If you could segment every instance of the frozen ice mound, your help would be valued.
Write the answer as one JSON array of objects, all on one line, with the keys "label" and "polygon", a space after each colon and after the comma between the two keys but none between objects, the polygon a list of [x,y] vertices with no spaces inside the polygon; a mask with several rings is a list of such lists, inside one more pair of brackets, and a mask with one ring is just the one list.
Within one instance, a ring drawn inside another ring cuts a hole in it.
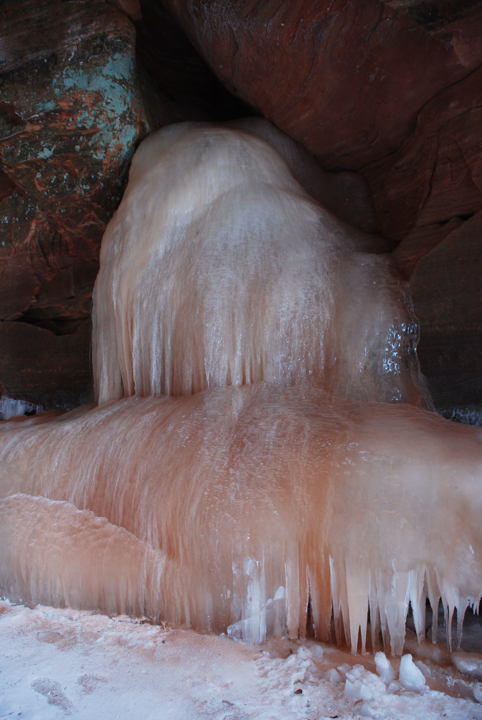
[{"label": "frozen ice mound", "polygon": [[94,290],[93,351],[96,392],[100,402],[132,395],[183,395],[218,386],[242,385],[264,380],[290,386],[308,379],[313,384],[348,399],[430,403],[422,382],[415,352],[418,330],[405,286],[398,278],[389,256],[369,252],[380,240],[347,226],[313,200],[291,174],[289,168],[273,147],[252,133],[197,123],[186,123],[168,127],[144,140],[134,157],[123,201],[109,224],[102,242],[100,271]]},{"label": "frozen ice mound", "polygon": [[409,604],[419,638],[425,635],[425,603],[443,602],[449,630],[455,609],[460,627],[466,607],[476,607],[482,594],[481,429],[457,426],[421,408],[429,404],[415,351],[418,331],[407,292],[389,257],[372,252],[379,242],[337,220],[306,193],[275,149],[251,133],[196,122],[169,127],[149,137],[135,154],[124,199],[105,233],[94,297],[94,376],[99,405],[36,424],[0,423],[0,591],[11,598],[146,615],[206,631],[225,632],[256,643],[273,634],[331,639],[332,617],[337,642],[346,641],[355,653],[380,644],[401,655]]},{"label": "frozen ice mound", "polygon": [[374,657],[376,668],[377,673],[381,678],[387,685],[395,679],[395,672],[390,662],[383,651],[376,652]]},{"label": "frozen ice mound", "polygon": [[377,696],[386,692],[385,686],[383,682],[377,675],[366,670],[360,665],[355,665],[351,670],[346,673],[346,677],[344,695],[351,700],[358,701],[358,700],[369,701],[373,700]]},{"label": "frozen ice mound", "polygon": [[[55,586],[80,607],[158,606],[157,616],[198,629],[221,632],[237,624],[238,637],[257,642],[271,634],[306,635],[309,608],[317,637],[329,639],[333,611],[338,641],[347,640],[354,652],[365,647],[370,609],[372,647],[377,648],[379,633],[393,652],[402,653],[409,602],[419,635],[423,637],[426,595],[435,607],[440,597],[448,610],[462,618],[466,607],[479,602],[482,586],[480,555],[480,473],[482,451],[478,429],[453,424],[420,408],[403,404],[342,403],[311,387],[281,388],[263,383],[236,388],[222,388],[177,398],[130,398],[100,406],[70,419],[67,415],[44,425],[0,432],[0,494],[4,508],[0,528],[2,547],[1,591],[38,603],[37,584],[17,579],[38,576],[44,603]],[[100,563],[104,553],[110,574],[97,574],[103,590],[94,597],[71,594],[69,574],[51,559],[75,554],[76,541],[79,553]],[[68,536],[43,515],[27,509],[21,517],[11,494],[39,497],[70,504],[69,513],[77,512],[78,536]],[[149,557],[148,548],[166,558],[165,566],[159,563],[158,584],[150,583],[153,599],[125,601],[128,592],[141,599],[147,591],[136,559],[129,565],[120,549],[128,536],[134,558]],[[104,522],[107,542],[95,542],[97,524]],[[37,556],[28,555],[32,544],[47,548]],[[125,586],[114,581],[117,572],[126,573]]]}]

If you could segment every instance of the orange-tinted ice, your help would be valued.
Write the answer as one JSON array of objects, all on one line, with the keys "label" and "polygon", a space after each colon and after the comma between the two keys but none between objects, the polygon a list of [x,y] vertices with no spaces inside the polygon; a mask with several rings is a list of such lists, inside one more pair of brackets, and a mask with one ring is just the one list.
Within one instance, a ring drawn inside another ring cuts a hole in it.
[{"label": "orange-tinted ice", "polygon": [[[238,388],[216,389],[181,398],[132,398],[105,404],[73,419],[66,416],[45,425],[1,432],[0,495],[16,497],[1,501],[0,537],[12,560],[2,566],[2,587],[30,602],[62,601],[83,607],[97,607],[124,612],[137,612],[215,632],[230,631],[255,642],[276,631],[296,636],[306,633],[308,600],[317,636],[327,639],[333,606],[336,626],[343,617],[346,637],[356,651],[359,628],[365,637],[368,607],[394,651],[401,653],[409,600],[419,629],[422,634],[426,595],[436,607],[439,597],[460,620],[468,604],[477,604],[482,590],[481,541],[481,511],[482,431],[457,425],[419,408],[404,404],[354,404],[339,402],[310,387],[282,388],[262,383]],[[93,568],[97,590],[91,591],[87,568]],[[15,578],[19,564],[22,578],[32,577],[31,585]],[[84,573],[66,572],[66,567],[84,567]],[[80,529],[73,537],[73,516]],[[46,505],[42,498],[63,502]]]},{"label": "orange-tinted ice", "polygon": [[416,330],[407,299],[387,256],[369,253],[370,239],[337,220],[307,196],[274,149],[252,134],[198,123],[167,128],[144,142],[134,159],[126,196],[106,232],[95,296],[95,374],[100,404],[38,424],[0,423],[0,591],[15,599],[138,614],[259,642],[271,634],[305,635],[311,623],[318,638],[329,639],[333,615],[336,637],[347,640],[353,651],[364,650],[370,610],[370,648],[382,641],[396,653],[402,653],[406,615],[411,602],[418,634],[423,635],[426,597],[435,608],[440,597],[450,618],[455,609],[460,623],[467,605],[478,605],[482,592],[482,430],[455,425],[420,407],[428,403],[413,347]]},{"label": "orange-tinted ice", "polygon": [[138,149],[131,166],[129,184],[121,204],[109,225],[102,241],[101,266],[94,293],[94,369],[99,403],[132,395],[185,395],[215,386],[243,385],[262,380],[290,386],[309,378],[312,384],[349,399],[418,402],[423,394],[414,347],[417,334],[415,322],[404,302],[404,292],[387,256],[362,252],[380,241],[344,224],[314,201],[295,180],[283,159],[268,143],[251,133],[187,122],[151,135]]}]

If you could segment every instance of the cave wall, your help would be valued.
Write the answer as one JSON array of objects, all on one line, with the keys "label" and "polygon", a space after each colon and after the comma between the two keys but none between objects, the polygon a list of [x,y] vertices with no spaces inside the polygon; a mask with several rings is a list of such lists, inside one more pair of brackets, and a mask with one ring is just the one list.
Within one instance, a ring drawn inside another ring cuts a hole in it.
[{"label": "cave wall", "polygon": [[5,392],[46,403],[59,392],[58,402],[66,402],[88,389],[90,378],[91,295],[97,272],[100,242],[107,223],[121,199],[130,160],[138,142],[154,128],[173,121],[168,108],[148,107],[135,65],[135,29],[128,16],[113,5],[102,2],[41,2],[29,0],[4,4],[0,18],[1,39],[0,80],[3,95],[0,104],[1,159],[0,184],[1,271],[0,306],[0,379]]},{"label": "cave wall", "polygon": [[[215,73],[232,92],[250,103],[262,114],[316,155],[327,169],[357,170],[396,151],[413,129],[419,112],[428,101],[444,89],[469,75],[482,61],[482,45],[479,41],[482,24],[481,3],[440,2],[398,3],[362,0],[164,0]],[[438,23],[425,8],[438,13]]]},{"label": "cave wall", "polygon": [[370,188],[378,219],[373,225],[395,246],[394,256],[411,289],[421,327],[420,360],[439,409],[482,402],[480,243],[482,200],[481,122],[482,102],[482,5],[479,1],[421,0],[156,0],[7,0],[1,7],[0,102],[0,392],[50,405],[71,406],[88,396],[90,381],[90,317],[92,292],[102,234],[123,193],[130,159],[139,141],[155,128],[181,120],[228,120],[254,114],[263,115],[311,152],[322,169],[359,172]]},{"label": "cave wall", "polygon": [[481,226],[482,68],[482,2],[473,0],[462,3],[452,0],[308,0],[302,1],[274,0],[164,0],[210,66],[226,86],[311,151],[325,169],[358,170],[369,183],[383,236],[398,246],[394,254],[401,271],[409,283],[421,332],[419,357],[437,408],[449,411],[454,406],[482,404],[482,356],[480,352],[480,332],[482,324]]}]

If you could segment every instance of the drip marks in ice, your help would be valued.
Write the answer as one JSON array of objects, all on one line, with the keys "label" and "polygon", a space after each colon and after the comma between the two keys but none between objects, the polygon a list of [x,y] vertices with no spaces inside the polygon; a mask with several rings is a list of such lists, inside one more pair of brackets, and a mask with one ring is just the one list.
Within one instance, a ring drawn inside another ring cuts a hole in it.
[{"label": "drip marks in ice", "polygon": [[403,649],[406,617],[410,604],[417,633],[423,637],[427,597],[435,608],[441,598],[449,621],[456,610],[460,628],[466,607],[477,607],[482,593],[481,468],[481,429],[453,424],[423,408],[430,405],[416,357],[417,328],[408,297],[387,256],[372,252],[378,243],[341,222],[310,198],[272,147],[252,133],[195,123],[166,128],[144,141],[133,160],[127,192],[104,237],[94,310],[94,372],[99,403],[40,424],[0,423],[0,591],[14,599],[142,615],[258,642],[271,635],[304,636],[313,630],[318,638],[346,641],[354,652],[383,645],[399,655]]}]

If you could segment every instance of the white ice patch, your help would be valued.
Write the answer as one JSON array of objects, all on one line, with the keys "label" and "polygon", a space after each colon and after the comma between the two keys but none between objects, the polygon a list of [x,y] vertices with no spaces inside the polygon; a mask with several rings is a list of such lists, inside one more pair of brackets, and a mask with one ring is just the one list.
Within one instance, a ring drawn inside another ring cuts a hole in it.
[{"label": "white ice patch", "polygon": [[452,653],[452,659],[454,664],[461,673],[473,676],[479,679],[482,679],[482,655],[474,653],[467,653],[461,651]]},{"label": "white ice patch", "polygon": [[4,395],[0,397],[0,420],[7,420],[13,417],[21,416],[30,413],[36,413],[43,409],[39,406],[29,402],[8,397],[9,396]]},{"label": "white ice patch", "polygon": [[395,672],[390,662],[387,658],[384,652],[380,651],[375,654],[375,662],[377,673],[381,678],[387,685],[395,679]]},{"label": "white ice patch", "polygon": [[382,680],[376,675],[364,669],[362,665],[355,665],[350,671],[346,673],[346,678],[344,694],[348,698],[356,701],[361,700],[368,701],[372,700],[377,696],[386,692],[385,686]]},{"label": "white ice patch", "polygon": [[403,687],[408,690],[419,692],[423,689],[426,684],[426,680],[421,670],[414,663],[411,654],[406,654],[401,658],[399,680]]},{"label": "white ice patch", "polygon": [[331,668],[325,673],[325,677],[331,684],[335,684],[343,682],[343,678],[341,676],[335,668]]}]

